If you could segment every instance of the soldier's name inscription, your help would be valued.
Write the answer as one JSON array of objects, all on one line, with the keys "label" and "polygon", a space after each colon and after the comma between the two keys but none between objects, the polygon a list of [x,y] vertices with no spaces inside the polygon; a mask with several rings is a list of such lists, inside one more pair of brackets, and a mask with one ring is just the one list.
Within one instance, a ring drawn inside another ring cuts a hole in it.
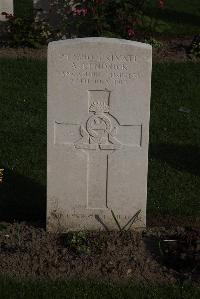
[{"label": "soldier's name inscription", "polygon": [[127,55],[115,54],[111,53],[110,55],[101,55],[82,53],[73,53],[75,54],[69,53],[71,54],[66,53],[65,54],[61,54],[60,53],[59,58],[63,59],[63,58],[69,61],[91,61],[91,60],[95,61],[99,61],[118,62],[136,62],[137,56],[135,55]]},{"label": "soldier's name inscription", "polygon": [[107,86],[112,85],[121,85],[126,84],[136,79],[140,78],[141,74],[133,71],[133,67],[137,60],[137,55],[122,55],[118,54],[102,55],[82,53],[78,52],[73,54],[61,54],[58,56],[59,64],[63,66],[61,74],[70,84],[106,84]]}]

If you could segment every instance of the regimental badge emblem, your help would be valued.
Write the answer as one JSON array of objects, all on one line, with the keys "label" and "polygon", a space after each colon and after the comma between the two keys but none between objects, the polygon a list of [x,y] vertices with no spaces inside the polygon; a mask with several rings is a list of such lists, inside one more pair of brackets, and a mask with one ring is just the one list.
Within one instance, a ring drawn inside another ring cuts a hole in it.
[{"label": "regimental badge emblem", "polygon": [[91,115],[87,120],[85,126],[81,125],[80,129],[81,139],[74,144],[76,148],[81,149],[96,150],[100,149],[101,150],[115,150],[120,148],[121,144],[117,138],[117,128],[119,124],[117,120],[110,114],[110,110],[109,103],[110,92],[106,90],[95,90],[93,91],[89,91],[89,112]]}]

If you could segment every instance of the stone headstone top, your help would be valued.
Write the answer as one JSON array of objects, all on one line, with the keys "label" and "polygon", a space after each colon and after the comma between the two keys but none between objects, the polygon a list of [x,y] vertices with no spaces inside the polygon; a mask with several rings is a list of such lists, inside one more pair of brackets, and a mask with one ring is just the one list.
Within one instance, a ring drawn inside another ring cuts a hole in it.
[{"label": "stone headstone top", "polygon": [[125,40],[94,37],[53,42],[49,44],[48,53],[48,156],[47,203],[47,226],[49,230],[58,230],[62,231],[87,229],[92,230],[107,228],[116,229],[115,217],[123,227],[135,214],[139,215],[131,227],[144,227],[146,222],[147,173],[148,165],[148,150],[152,53],[151,45]]},{"label": "stone headstone top", "polygon": [[13,14],[13,0],[0,0],[0,21],[6,21],[6,19],[4,15],[1,14],[4,12],[5,12],[9,14]]},{"label": "stone headstone top", "polygon": [[48,14],[50,6],[50,1],[48,0],[33,0],[33,5],[34,9],[41,10],[41,14]]}]

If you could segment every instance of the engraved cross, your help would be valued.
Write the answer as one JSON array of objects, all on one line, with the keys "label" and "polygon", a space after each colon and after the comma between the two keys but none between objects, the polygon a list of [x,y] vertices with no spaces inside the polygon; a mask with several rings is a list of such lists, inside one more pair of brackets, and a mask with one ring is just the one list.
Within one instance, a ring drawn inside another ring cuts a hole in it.
[{"label": "engraved cross", "polygon": [[[88,103],[89,116],[82,124],[62,123],[55,122],[55,143],[73,145],[78,150],[84,150],[87,154],[87,209],[105,209],[109,208],[108,191],[109,155],[117,150],[121,150],[125,147],[130,146],[141,146],[142,130],[142,125],[128,124],[130,125],[121,125],[119,121],[113,116],[110,113],[110,91],[106,90],[88,90],[89,98],[89,105]],[[80,135],[79,139],[77,141],[77,133]]]}]

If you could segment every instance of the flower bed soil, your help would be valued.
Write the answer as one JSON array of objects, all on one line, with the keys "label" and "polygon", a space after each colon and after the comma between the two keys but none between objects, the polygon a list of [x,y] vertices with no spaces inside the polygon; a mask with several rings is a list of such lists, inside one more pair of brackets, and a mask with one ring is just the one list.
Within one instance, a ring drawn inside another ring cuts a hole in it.
[{"label": "flower bed soil", "polygon": [[[162,44],[164,45],[160,48],[156,49],[157,48],[153,48],[153,61],[158,62],[166,62],[170,61],[175,62],[181,62],[190,60],[192,58],[189,58],[187,54],[187,50],[190,45],[193,38],[191,37],[186,37],[184,38],[178,38],[161,40]],[[4,47],[0,48],[0,57],[11,58],[23,58],[42,59],[46,59],[47,55],[47,47],[43,47],[39,49],[23,48],[2,48]],[[192,60],[196,61],[195,59]]]},{"label": "flower bed soil", "polygon": [[[0,223],[0,272],[5,274],[23,277],[38,278],[65,279],[73,278],[111,280],[142,282],[174,283],[183,278],[190,279],[195,285],[200,286],[199,276],[200,272],[199,264],[200,260],[200,229],[191,229],[177,228],[173,229],[159,228],[154,227],[141,232],[94,232],[59,234],[48,233],[43,229],[24,224],[14,224]],[[174,239],[173,246],[168,242],[164,240]],[[173,264],[169,262],[173,260]]]}]

